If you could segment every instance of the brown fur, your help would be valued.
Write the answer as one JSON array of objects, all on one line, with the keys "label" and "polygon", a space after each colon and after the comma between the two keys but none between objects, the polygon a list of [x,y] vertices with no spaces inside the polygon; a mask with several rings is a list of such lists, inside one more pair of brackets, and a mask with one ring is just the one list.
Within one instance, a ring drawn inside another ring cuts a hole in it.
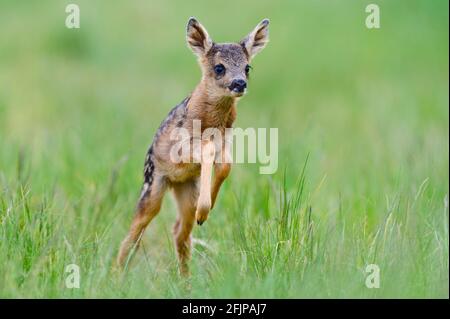
[{"label": "brown fur", "polygon": [[[252,57],[264,47],[268,40],[268,20],[263,20],[242,42],[231,44],[215,44],[210,38],[205,28],[196,19],[190,18],[187,28],[187,43],[198,57],[202,72],[202,79],[190,96],[174,108],[162,123],[155,136],[146,158],[144,169],[144,184],[134,217],[128,234],[122,243],[117,261],[120,266],[124,266],[131,255],[129,251],[137,249],[144,230],[159,211],[164,193],[168,188],[172,188],[178,208],[178,215],[173,231],[175,244],[182,274],[187,274],[191,242],[190,236],[195,220],[201,225],[208,217],[210,211],[215,204],[220,187],[230,173],[231,165],[223,161],[224,157],[229,156],[224,146],[222,150],[216,150],[215,145],[209,140],[200,140],[201,150],[194,150],[190,156],[189,161],[181,163],[173,163],[170,158],[170,151],[176,142],[170,139],[170,133],[177,127],[185,128],[193,135],[193,120],[201,120],[201,132],[208,128],[217,128],[222,132],[231,127],[236,118],[236,102],[245,92],[233,92],[230,85],[237,79],[247,81],[248,75],[245,70]],[[215,74],[214,67],[219,64],[225,65],[225,74]],[[221,155],[223,162],[217,161]],[[212,181],[212,171],[214,171],[214,180]],[[194,146],[192,137],[190,143]],[[199,161],[193,162],[194,157]]]}]

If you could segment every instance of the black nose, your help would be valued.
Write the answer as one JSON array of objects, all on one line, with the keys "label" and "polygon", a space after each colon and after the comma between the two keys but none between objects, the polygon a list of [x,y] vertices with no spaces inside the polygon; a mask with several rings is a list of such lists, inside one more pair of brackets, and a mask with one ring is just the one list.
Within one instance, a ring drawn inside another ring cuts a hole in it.
[{"label": "black nose", "polygon": [[238,80],[233,80],[230,86],[229,87],[230,90],[233,91],[241,93],[245,90],[245,89],[247,85],[245,80],[240,79]]}]

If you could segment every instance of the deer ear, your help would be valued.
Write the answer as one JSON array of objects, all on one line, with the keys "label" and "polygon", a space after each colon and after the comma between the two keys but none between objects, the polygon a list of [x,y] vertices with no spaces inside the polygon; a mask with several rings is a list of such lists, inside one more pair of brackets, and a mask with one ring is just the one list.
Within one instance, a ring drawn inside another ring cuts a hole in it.
[{"label": "deer ear", "polygon": [[258,53],[265,47],[269,40],[269,31],[268,27],[269,23],[269,19],[264,19],[254,28],[252,32],[249,33],[240,43],[246,50],[250,58],[252,58]]},{"label": "deer ear", "polygon": [[199,56],[206,54],[211,48],[213,44],[213,42],[209,36],[206,30],[195,18],[191,17],[188,22],[187,27],[186,33],[186,37],[188,45],[195,54]]}]

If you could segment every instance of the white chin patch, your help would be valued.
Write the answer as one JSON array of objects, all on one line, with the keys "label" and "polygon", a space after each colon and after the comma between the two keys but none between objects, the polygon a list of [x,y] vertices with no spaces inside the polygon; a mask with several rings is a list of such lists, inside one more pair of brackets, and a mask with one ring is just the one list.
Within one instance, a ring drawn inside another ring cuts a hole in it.
[{"label": "white chin patch", "polygon": [[233,89],[231,92],[232,95],[235,96],[241,96],[245,94],[246,92],[246,88],[245,90],[241,92],[236,89]]}]

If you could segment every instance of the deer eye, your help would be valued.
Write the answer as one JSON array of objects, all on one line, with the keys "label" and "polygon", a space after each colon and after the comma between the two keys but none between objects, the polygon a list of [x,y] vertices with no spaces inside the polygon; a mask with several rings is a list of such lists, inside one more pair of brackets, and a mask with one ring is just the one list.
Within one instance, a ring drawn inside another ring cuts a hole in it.
[{"label": "deer eye", "polygon": [[214,66],[214,71],[217,75],[221,75],[225,73],[225,68],[223,64],[219,64]]},{"label": "deer eye", "polygon": [[249,65],[246,65],[245,69],[245,73],[248,74],[249,73],[251,68],[253,68]]}]

